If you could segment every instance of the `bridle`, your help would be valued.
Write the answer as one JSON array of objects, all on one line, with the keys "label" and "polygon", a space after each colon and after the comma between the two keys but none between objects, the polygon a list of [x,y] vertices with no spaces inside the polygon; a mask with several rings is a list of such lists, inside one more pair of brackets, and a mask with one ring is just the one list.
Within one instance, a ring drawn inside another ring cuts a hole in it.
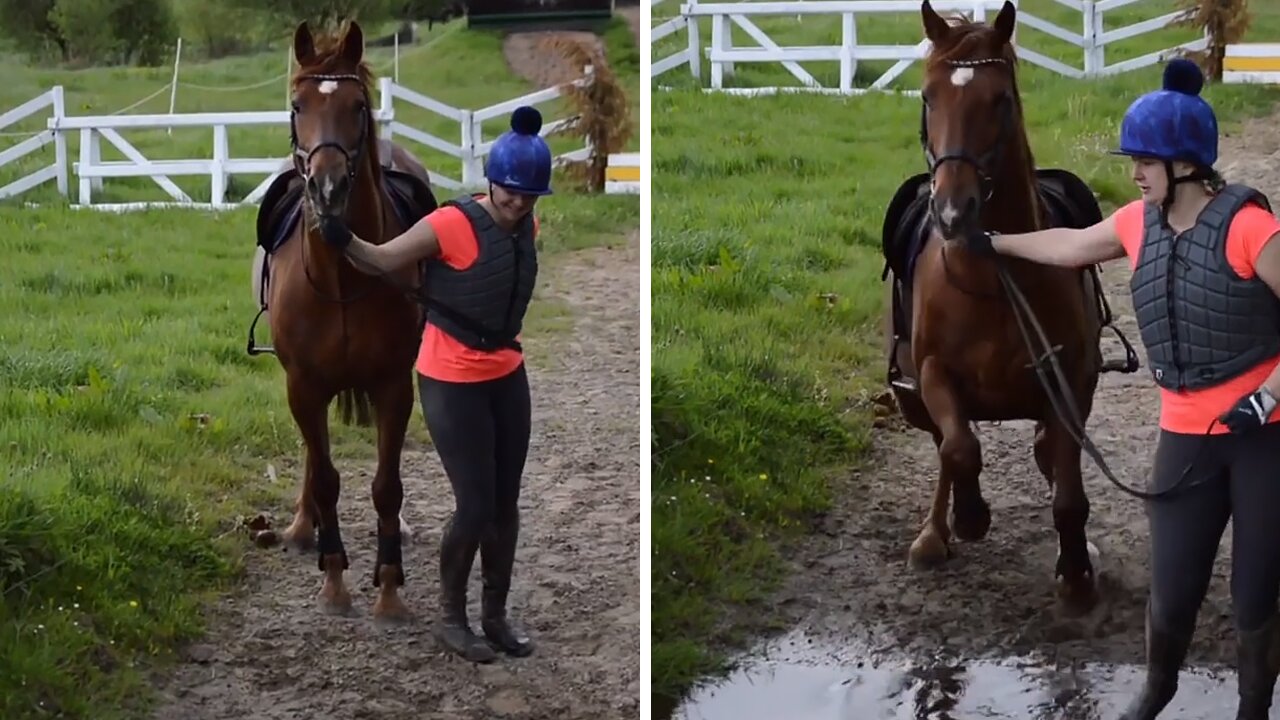
[{"label": "bridle", "polygon": [[[993,146],[976,158],[963,149],[948,150],[940,156],[935,155],[929,141],[927,126],[928,104],[922,100],[921,106],[920,137],[922,148],[926,158],[931,184],[939,166],[948,161],[959,161],[973,166],[978,175],[982,190],[981,203],[990,200],[994,191],[992,173],[1003,156],[1005,146],[1009,136],[1013,131],[1013,117],[1012,96],[1006,94],[1003,99],[998,138]],[[1000,58],[984,58],[975,60],[949,60],[945,63],[953,68],[976,67],[997,64],[1008,66],[1007,60]]]},{"label": "bridle", "polygon": [[[315,153],[325,148],[332,148],[342,153],[346,165],[348,180],[353,183],[361,161],[368,132],[368,113],[361,113],[359,135],[357,139],[354,152],[349,151],[342,143],[331,140],[324,140],[308,150],[301,147],[298,140],[296,121],[297,109],[290,109],[290,132],[293,162],[298,173],[305,181],[310,179],[309,170],[310,162]],[[370,101],[367,89],[358,75],[352,74],[318,74],[301,75],[298,80],[327,81],[353,81],[359,85],[367,108]]]},{"label": "bridle", "polygon": [[[294,168],[305,183],[310,182],[310,162],[315,153],[325,148],[333,148],[343,154],[348,180],[354,190],[355,178],[365,151],[365,145],[369,129],[368,112],[361,113],[359,133],[354,151],[349,151],[342,143],[332,140],[323,140],[308,150],[299,145],[296,124],[297,108],[290,108],[290,136]],[[298,79],[325,82],[355,81],[361,90],[367,110],[370,102],[368,91],[359,75],[351,74],[332,74],[317,73],[301,75]],[[304,272],[314,292],[332,303],[345,304],[357,301],[372,291],[372,286],[350,298],[332,298],[325,295],[316,284],[310,272],[306,254],[306,243],[302,244],[302,261]],[[302,199],[305,205],[310,206],[310,199],[304,190]]]}]

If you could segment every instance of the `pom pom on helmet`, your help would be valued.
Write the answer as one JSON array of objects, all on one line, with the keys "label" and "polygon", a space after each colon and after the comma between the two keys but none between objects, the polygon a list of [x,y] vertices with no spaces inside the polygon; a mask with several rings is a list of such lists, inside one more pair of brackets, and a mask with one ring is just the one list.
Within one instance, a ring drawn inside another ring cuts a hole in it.
[{"label": "pom pom on helmet", "polygon": [[1170,61],[1166,66],[1163,73],[1163,89],[1181,93],[1187,95],[1198,96],[1203,88],[1205,81],[1204,74],[1198,65],[1192,61],[1184,58],[1177,58]]},{"label": "pom pom on helmet", "polygon": [[510,124],[511,130],[518,134],[530,136],[538,134],[544,122],[539,111],[531,106],[520,106],[512,113]]}]

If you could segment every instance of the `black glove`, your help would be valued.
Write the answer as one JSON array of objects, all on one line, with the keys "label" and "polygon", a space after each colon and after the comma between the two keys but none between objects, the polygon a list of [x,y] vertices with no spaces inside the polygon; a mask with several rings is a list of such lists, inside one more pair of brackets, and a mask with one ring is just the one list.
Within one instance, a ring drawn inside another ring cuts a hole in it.
[{"label": "black glove", "polygon": [[344,251],[350,243],[353,233],[341,218],[320,218],[319,223],[319,229],[325,241],[337,249]]},{"label": "black glove", "polygon": [[993,234],[983,230],[977,230],[966,235],[966,241],[965,246],[969,251],[981,256],[994,256],[998,253],[994,250],[992,243]]},{"label": "black glove", "polygon": [[1226,413],[1219,417],[1219,421],[1226,425],[1232,433],[1241,434],[1262,427],[1267,421],[1277,404],[1277,399],[1264,387],[1243,397]]}]

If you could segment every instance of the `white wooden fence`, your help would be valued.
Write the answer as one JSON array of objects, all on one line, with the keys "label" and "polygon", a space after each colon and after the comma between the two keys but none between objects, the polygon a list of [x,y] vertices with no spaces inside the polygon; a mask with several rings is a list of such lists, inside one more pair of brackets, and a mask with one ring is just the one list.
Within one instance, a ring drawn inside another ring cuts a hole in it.
[{"label": "white wooden fence", "polygon": [[[651,44],[685,29],[688,40],[686,48],[660,59],[654,50],[650,78],[687,65],[692,76],[701,80],[701,56],[705,53],[710,69],[710,90],[740,94],[769,94],[782,90],[793,90],[857,95],[872,90],[885,90],[915,62],[923,58],[931,45],[926,38],[911,44],[889,45],[859,45],[857,34],[858,16],[895,13],[920,14],[920,0],[788,0],[773,2],[703,2],[688,0],[679,5],[679,15],[651,28]],[[1104,58],[1107,45],[1165,28],[1193,11],[1177,11],[1104,32],[1104,13],[1144,0],[1053,0],[1081,13],[1081,31],[1067,29],[1019,8],[1017,18],[1019,26],[1027,26],[1082,49],[1081,67],[1057,61],[1014,40],[1019,58],[1068,77],[1089,78],[1117,74],[1152,65],[1177,52],[1207,48],[1207,31],[1199,39],[1109,65]],[[749,18],[753,16],[798,16],[839,14],[842,20],[841,44],[832,46],[781,47]],[[739,62],[782,63],[803,85],[795,88],[724,88],[724,80]],[[998,12],[1005,0],[933,0],[932,5],[939,13],[961,12],[982,21]],[[891,60],[897,62],[865,89],[852,86],[858,60]],[[839,88],[824,88],[799,62],[832,61],[840,63]],[[731,22],[760,44],[756,47],[734,47],[730,32]],[[710,20],[710,47],[703,48],[699,24],[704,19]],[[651,0],[651,8],[664,0]]]},{"label": "white wooden fence", "polygon": [[[227,209],[256,203],[285,166],[288,154],[270,158],[236,158],[231,155],[227,129],[242,126],[289,126],[289,112],[280,111],[94,116],[69,116],[65,111],[63,87],[58,86],[0,116],[0,131],[51,106],[54,110],[47,120],[47,129],[0,152],[0,169],[52,143],[55,147],[55,162],[0,187],[0,199],[15,197],[53,179],[62,195],[69,196],[69,178],[73,173],[79,180],[77,207],[121,211],[155,207],[182,207],[208,209]],[[380,78],[380,106],[373,112],[381,138],[408,138],[460,160],[462,174],[456,179],[428,168],[432,183],[452,190],[482,188],[484,160],[496,141],[482,138],[483,121],[508,116],[517,106],[542,104],[563,96],[560,87],[548,88],[477,110],[455,108],[395,83],[391,78]],[[213,133],[212,158],[150,160],[120,134],[122,130],[209,127]],[[92,203],[93,192],[102,190],[103,178],[149,177],[173,199],[165,202]],[[395,99],[459,123],[460,141],[449,141],[395,120]],[[227,179],[236,174],[269,175],[241,202],[226,201]],[[212,183],[209,202],[196,202],[169,177],[207,175]],[[68,167],[68,133],[79,132],[79,160]],[[586,160],[590,155],[590,145],[556,156],[557,162]],[[545,121],[539,134],[546,136],[575,121],[573,117]],[[121,152],[126,160],[104,161],[100,158],[103,138]],[[580,87],[592,81],[592,69],[588,66],[583,76],[571,84]]]}]

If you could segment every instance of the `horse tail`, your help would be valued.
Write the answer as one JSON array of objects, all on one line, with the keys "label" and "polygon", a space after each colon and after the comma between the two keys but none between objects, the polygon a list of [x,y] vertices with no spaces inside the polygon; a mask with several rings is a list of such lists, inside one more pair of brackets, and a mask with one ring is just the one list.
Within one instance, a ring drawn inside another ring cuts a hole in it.
[{"label": "horse tail", "polygon": [[371,404],[369,394],[364,390],[348,389],[340,392],[337,397],[339,417],[344,424],[350,425],[354,424],[360,427],[368,427],[372,425],[372,416],[370,410]]}]

